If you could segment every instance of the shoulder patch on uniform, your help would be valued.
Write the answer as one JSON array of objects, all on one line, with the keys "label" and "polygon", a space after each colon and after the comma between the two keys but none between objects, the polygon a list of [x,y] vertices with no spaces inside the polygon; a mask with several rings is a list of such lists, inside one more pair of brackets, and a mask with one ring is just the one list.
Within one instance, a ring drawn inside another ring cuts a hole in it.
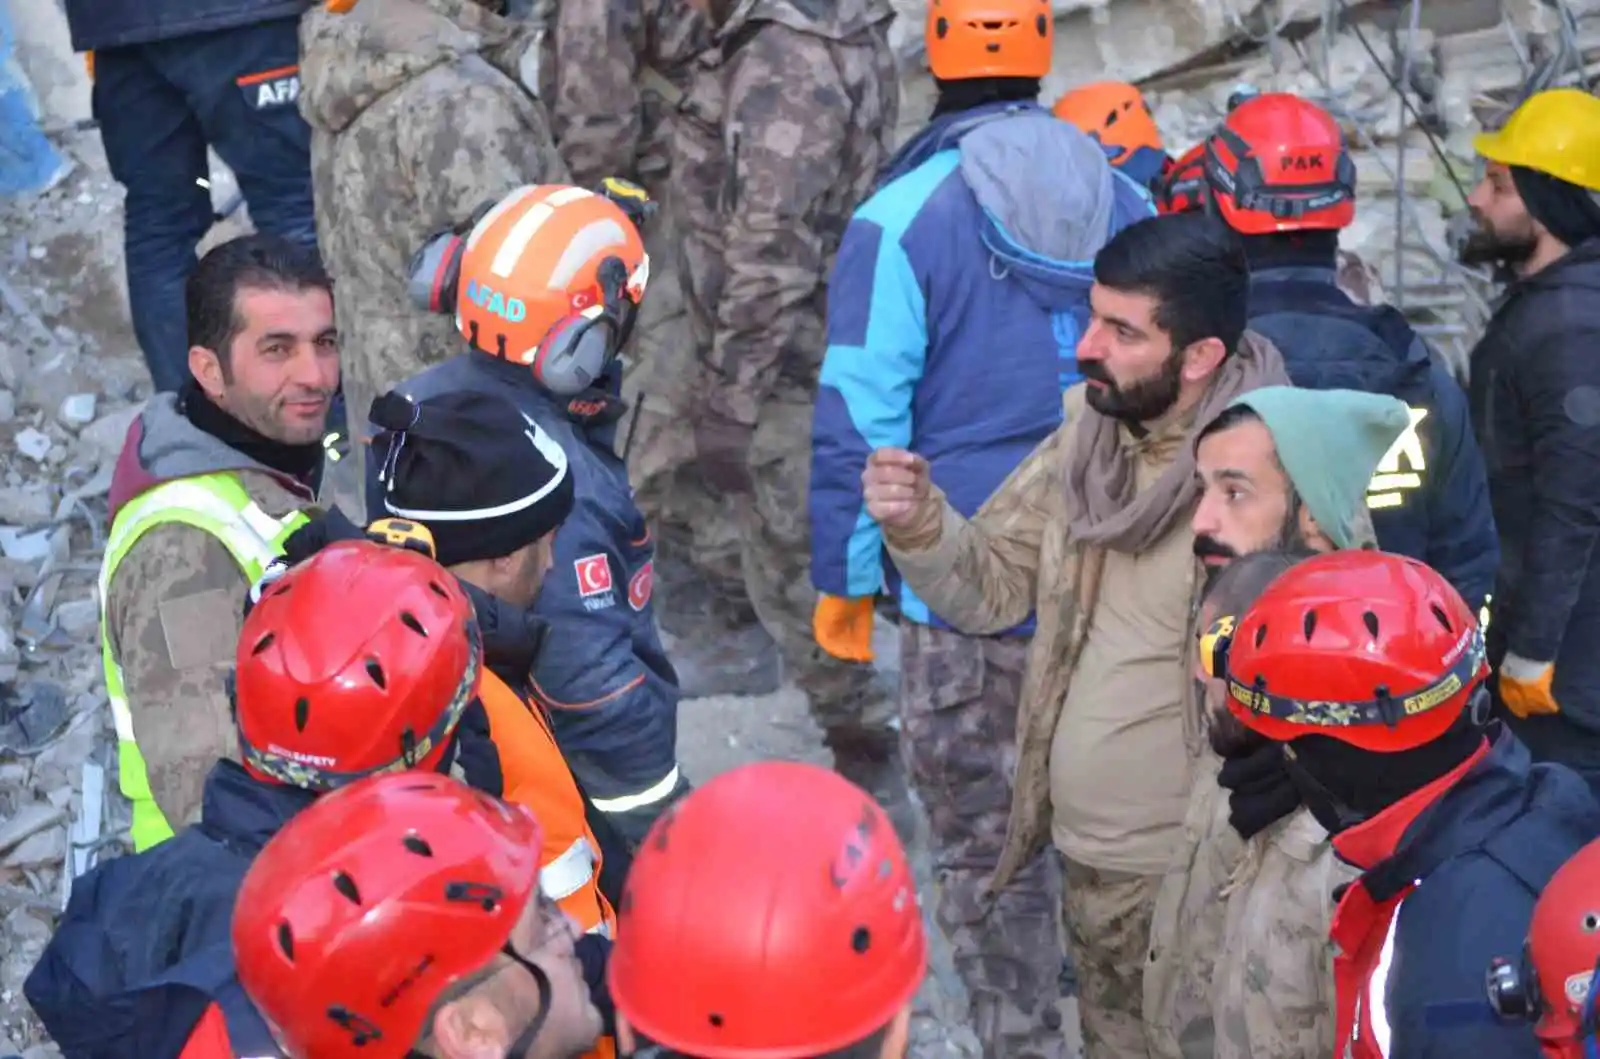
[{"label": "shoulder patch on uniform", "polygon": [[653,561],[648,561],[630,577],[628,589],[629,605],[636,611],[642,611],[648,604],[653,592]]},{"label": "shoulder patch on uniform", "polygon": [[614,584],[609,559],[604,553],[598,553],[575,559],[574,564],[578,590],[585,609],[596,610],[613,605],[615,601]]}]

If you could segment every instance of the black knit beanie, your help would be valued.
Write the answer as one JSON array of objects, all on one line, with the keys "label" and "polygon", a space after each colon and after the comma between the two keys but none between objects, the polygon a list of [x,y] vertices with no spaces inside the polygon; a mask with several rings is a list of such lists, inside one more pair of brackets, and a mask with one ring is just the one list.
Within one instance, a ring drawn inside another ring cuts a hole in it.
[{"label": "black knit beanie", "polygon": [[1511,166],[1510,170],[1515,187],[1530,215],[1554,237],[1569,248],[1577,246],[1591,238],[1600,237],[1600,195],[1585,188],[1542,172],[1520,166]]},{"label": "black knit beanie", "polygon": [[573,475],[561,446],[508,400],[488,393],[457,392],[415,401],[396,391],[379,396],[373,403],[368,418],[380,431],[373,440],[372,457],[378,460],[385,507],[390,515],[420,523],[431,532],[441,565],[507,556],[554,531],[571,513],[574,503]]}]

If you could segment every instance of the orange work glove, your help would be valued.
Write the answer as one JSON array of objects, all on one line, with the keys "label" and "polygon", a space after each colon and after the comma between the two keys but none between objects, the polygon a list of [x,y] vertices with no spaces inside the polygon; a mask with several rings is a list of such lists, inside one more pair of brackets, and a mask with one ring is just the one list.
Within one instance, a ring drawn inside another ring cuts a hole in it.
[{"label": "orange work glove", "polygon": [[875,659],[871,641],[874,621],[874,601],[872,597],[850,598],[821,595],[815,608],[813,622],[814,636],[819,646],[830,655],[841,660],[859,662],[871,662]]},{"label": "orange work glove", "polygon": [[1508,653],[1501,663],[1498,680],[1499,695],[1507,708],[1516,716],[1523,719],[1533,716],[1555,715],[1561,712],[1552,692],[1554,666],[1553,662],[1533,662]]}]

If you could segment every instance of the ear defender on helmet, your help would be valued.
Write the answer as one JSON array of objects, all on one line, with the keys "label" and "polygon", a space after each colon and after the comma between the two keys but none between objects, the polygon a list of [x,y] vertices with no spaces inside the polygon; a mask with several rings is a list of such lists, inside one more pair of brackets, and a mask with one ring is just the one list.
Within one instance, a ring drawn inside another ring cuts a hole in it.
[{"label": "ear defender on helmet", "polygon": [[626,265],[618,257],[608,257],[599,264],[597,275],[602,301],[597,315],[575,314],[557,323],[542,342],[531,366],[542,385],[557,396],[572,397],[582,393],[594,385],[609,365],[631,330],[633,318],[633,302],[626,296],[629,277]]},{"label": "ear defender on helmet", "polygon": [[468,240],[472,231],[493,209],[497,202],[491,201],[480,205],[466,221],[433,236],[413,255],[408,268],[408,294],[413,304],[421,310],[438,315],[452,315],[456,312],[461,266]]}]

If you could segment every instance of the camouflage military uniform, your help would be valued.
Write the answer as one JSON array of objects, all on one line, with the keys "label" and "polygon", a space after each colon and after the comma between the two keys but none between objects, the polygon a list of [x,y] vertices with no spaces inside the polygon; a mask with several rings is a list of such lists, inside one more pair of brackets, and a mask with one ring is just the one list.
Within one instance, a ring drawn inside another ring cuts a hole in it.
[{"label": "camouflage military uniform", "polygon": [[429,236],[467,219],[478,207],[523,184],[567,181],[567,170],[555,150],[545,109],[518,81],[522,59],[534,39],[534,29],[501,19],[472,0],[363,0],[347,14],[335,15],[320,6],[307,13],[301,24],[302,111],[313,128],[312,161],[319,244],[337,287],[336,316],[342,340],[343,380],[353,439],[367,438],[366,413],[374,396],[463,348],[450,317],[428,315],[412,306],[407,291],[408,262]]},{"label": "camouflage military uniform", "polygon": [[[885,34],[891,9],[879,0],[745,0],[718,32],[718,46],[698,59],[692,94],[677,117],[673,160],[674,204],[683,227],[680,245],[697,362],[681,366],[663,412],[642,414],[633,453],[658,463],[633,467],[642,494],[658,496],[657,516],[692,533],[694,565],[711,576],[737,577],[829,736],[863,724],[863,709],[878,709],[866,723],[881,728],[890,715],[887,697],[873,689],[871,667],[837,661],[818,648],[810,632],[815,596],[807,571],[809,553],[807,503],[812,409],[823,352],[826,281],[845,226],[887,155],[898,104],[896,72]],[[693,425],[710,417],[754,431],[746,459],[754,494],[712,499],[681,459],[694,451]],[[680,466],[661,466],[662,456],[679,459]]]},{"label": "camouflage military uniform", "polygon": [[1278,1059],[1325,1059],[1335,1051],[1333,946],[1329,936],[1335,889],[1354,880],[1360,872],[1336,858],[1327,833],[1304,808],[1251,839],[1245,859],[1230,882],[1222,940],[1217,953],[1212,990],[1213,1016],[1216,1028],[1215,1059],[1249,1059],[1268,1055]]},{"label": "camouflage military uniform", "polygon": [[976,638],[916,623],[901,623],[901,743],[912,782],[923,798],[930,826],[936,888],[932,912],[952,945],[955,965],[971,996],[972,1022],[988,1055],[1008,1059],[1060,1059],[1066,1055],[1057,1004],[1061,945],[1058,928],[1059,874],[1055,858],[1040,854],[993,898],[984,892],[1003,846],[1016,762],[1014,731],[1029,641],[1020,637]]},{"label": "camouflage military uniform", "polygon": [[620,176],[642,184],[661,208],[644,232],[652,266],[648,291],[628,353],[630,400],[658,392],[684,370],[691,347],[675,249],[676,222],[668,189],[673,112],[689,90],[692,60],[711,45],[712,28],[708,18],[685,0],[569,0],[559,4],[545,37],[541,61],[541,97],[547,100],[558,147],[576,183],[592,187],[608,176]]}]

